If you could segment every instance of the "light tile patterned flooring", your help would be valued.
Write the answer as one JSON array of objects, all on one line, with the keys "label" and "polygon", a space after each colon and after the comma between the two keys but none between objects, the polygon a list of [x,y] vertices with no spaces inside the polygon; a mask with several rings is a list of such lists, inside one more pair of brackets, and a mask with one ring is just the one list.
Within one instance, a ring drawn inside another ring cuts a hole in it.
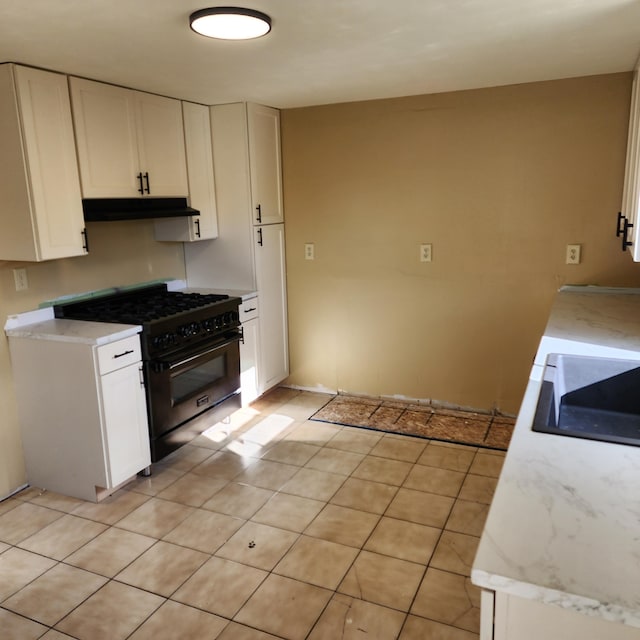
[{"label": "light tile patterned flooring", "polygon": [[469,572],[504,457],[504,453],[306,420],[330,397],[281,387],[156,465],[151,478],[139,478],[98,505],[30,488],[0,503],[0,637],[4,640],[67,640],[181,640],[366,640],[478,640],[480,591],[470,583]]}]

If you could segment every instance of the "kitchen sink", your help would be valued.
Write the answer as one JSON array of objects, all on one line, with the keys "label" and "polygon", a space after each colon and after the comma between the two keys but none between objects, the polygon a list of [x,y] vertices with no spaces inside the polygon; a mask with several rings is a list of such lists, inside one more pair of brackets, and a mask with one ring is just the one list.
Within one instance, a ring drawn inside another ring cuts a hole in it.
[{"label": "kitchen sink", "polygon": [[640,446],[640,362],[626,360],[559,354],[550,354],[545,367],[542,386],[532,427],[534,431],[595,440]]}]

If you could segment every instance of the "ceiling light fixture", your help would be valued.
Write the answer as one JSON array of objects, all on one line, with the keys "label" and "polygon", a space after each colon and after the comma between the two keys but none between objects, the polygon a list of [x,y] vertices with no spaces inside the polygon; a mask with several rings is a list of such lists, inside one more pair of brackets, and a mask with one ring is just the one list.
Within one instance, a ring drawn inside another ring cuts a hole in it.
[{"label": "ceiling light fixture", "polygon": [[233,7],[215,7],[198,10],[190,15],[190,26],[196,32],[207,37],[231,40],[242,40],[258,38],[268,33],[271,28],[271,20],[269,16],[259,11],[245,8]]}]

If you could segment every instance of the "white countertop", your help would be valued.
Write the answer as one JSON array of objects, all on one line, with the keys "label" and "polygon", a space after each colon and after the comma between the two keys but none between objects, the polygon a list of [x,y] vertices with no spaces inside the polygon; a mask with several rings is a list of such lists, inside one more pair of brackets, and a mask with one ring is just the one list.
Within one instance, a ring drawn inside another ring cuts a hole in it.
[{"label": "white countertop", "polygon": [[640,360],[640,290],[621,290],[569,287],[559,292],[539,349],[472,570],[472,582],[478,586],[550,604],[640,628],[640,447],[606,443],[534,432],[531,427],[541,385],[542,366],[548,353],[568,353]]},{"label": "white countertop", "polygon": [[8,337],[12,337],[70,342],[95,345],[106,344],[138,334],[141,330],[141,326],[122,324],[85,321],[53,318],[53,308],[49,308],[10,316],[5,325],[5,332]]}]

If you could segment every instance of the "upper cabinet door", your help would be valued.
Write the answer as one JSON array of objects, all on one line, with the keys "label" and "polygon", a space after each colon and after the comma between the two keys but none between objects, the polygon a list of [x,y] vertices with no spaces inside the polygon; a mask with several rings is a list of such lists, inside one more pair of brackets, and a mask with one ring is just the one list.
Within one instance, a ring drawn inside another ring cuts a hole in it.
[{"label": "upper cabinet door", "polygon": [[7,64],[0,67],[0,190],[2,194],[0,248],[0,259],[7,260],[41,261],[85,254],[82,236],[84,225],[70,106],[66,77],[61,74]]},{"label": "upper cabinet door", "polygon": [[283,211],[281,169],[280,124],[279,111],[269,107],[248,103],[247,108],[249,147],[250,173],[254,224],[267,224],[280,223],[284,221]]},{"label": "upper cabinet door", "polygon": [[621,213],[624,218],[618,221],[618,235],[622,236],[623,250],[629,249],[634,261],[640,261],[640,223],[638,213],[640,201],[640,84],[638,67],[636,67],[633,77],[629,124],[628,131],[628,141]]},{"label": "upper cabinet door", "polygon": [[188,191],[184,132],[181,101],[141,92],[133,92],[136,103],[136,115],[139,162],[140,169],[144,176],[144,193],[154,196],[188,196]]},{"label": "upper cabinet door", "polygon": [[83,198],[110,197],[140,197],[140,181],[137,176],[140,172],[137,147],[134,91],[92,81],[69,77],[76,136],[76,141],[82,186]]},{"label": "upper cabinet door", "polygon": [[182,114],[180,101],[92,81],[71,77],[70,84],[83,197],[88,198],[156,196],[172,196],[183,197],[188,195]]},{"label": "upper cabinet door", "polygon": [[183,218],[174,218],[158,219],[154,221],[155,240],[192,242],[216,238],[218,234],[218,230],[210,119],[208,107],[198,104],[182,102],[184,125],[190,206],[200,211],[200,215]]}]

